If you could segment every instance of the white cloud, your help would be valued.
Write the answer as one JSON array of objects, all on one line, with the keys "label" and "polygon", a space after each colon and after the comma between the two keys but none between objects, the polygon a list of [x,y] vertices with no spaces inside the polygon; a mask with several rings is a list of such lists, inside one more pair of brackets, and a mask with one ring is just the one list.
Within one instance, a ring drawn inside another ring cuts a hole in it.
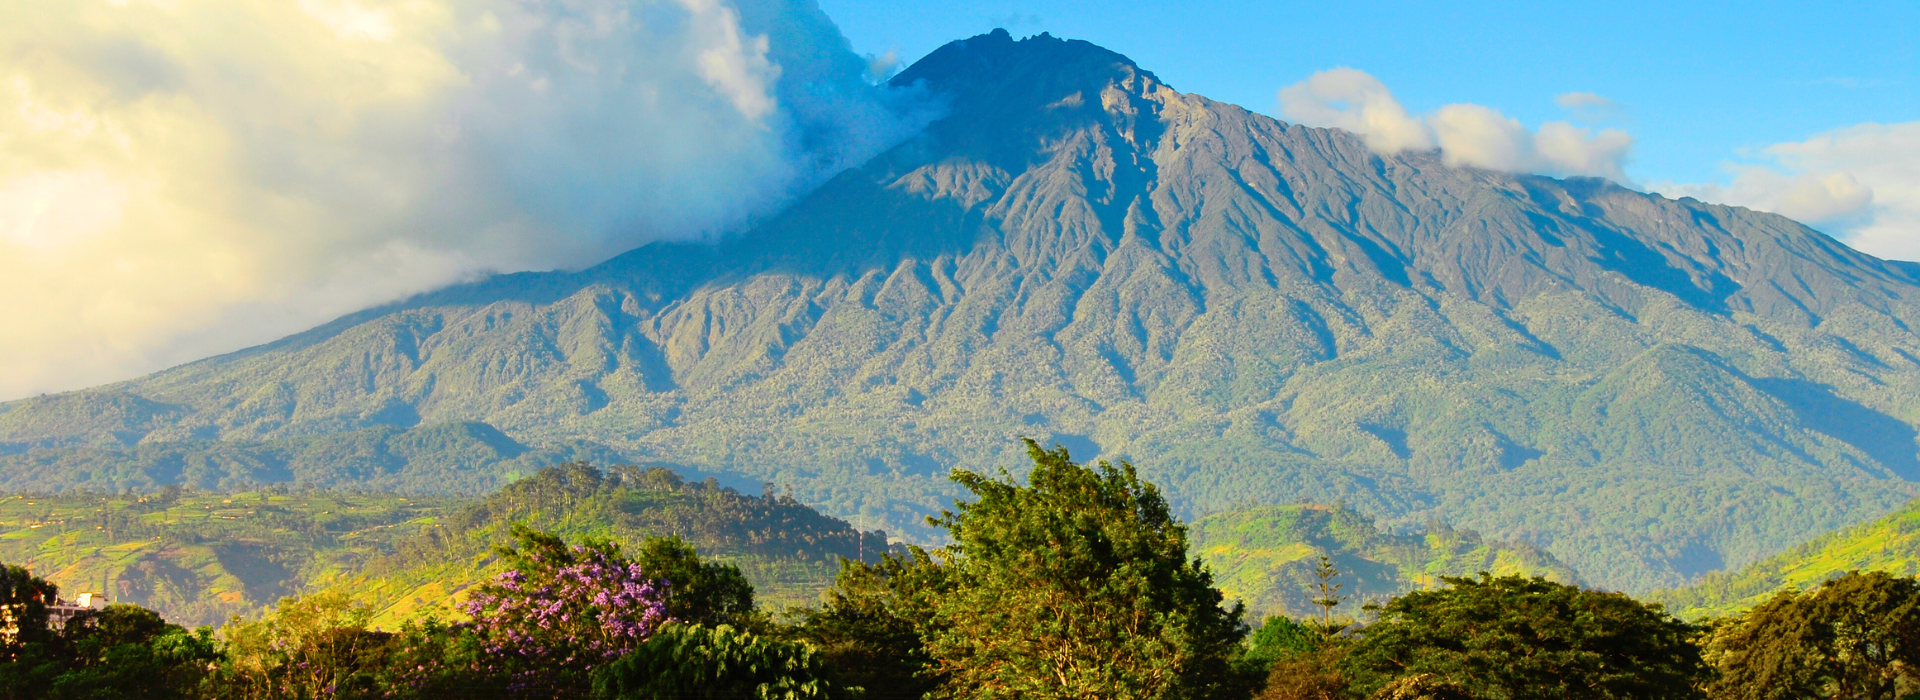
[{"label": "white cloud", "polygon": [[1619,105],[1612,100],[1590,92],[1582,92],[1577,91],[1560,94],[1554,98],[1555,104],[1567,110],[1590,109],[1602,109],[1609,110],[1618,109]]},{"label": "white cloud", "polygon": [[[1411,115],[1378,79],[1351,67],[1323,71],[1278,92],[1283,117],[1304,124],[1345,129],[1361,136],[1371,148],[1383,153],[1438,148],[1448,164],[1518,172],[1534,172],[1552,175],[1591,175],[1626,182],[1624,165],[1633,144],[1631,136],[1616,128],[1596,132],[1561,121],[1546,122],[1536,132],[1488,107],[1469,104],[1446,105],[1428,116]],[[1570,109],[1613,103],[1590,93],[1570,93],[1555,100]]]},{"label": "white cloud", "polygon": [[1554,98],[1555,104],[1568,112],[1575,121],[1587,123],[1621,121],[1625,119],[1627,114],[1627,107],[1617,102],[1594,93],[1577,91],[1560,94]]},{"label": "white cloud", "polygon": [[867,66],[811,0],[301,0],[276,4],[236,0],[64,0],[10,4],[0,28],[0,299],[0,398],[99,383],[276,337],[342,313],[484,272],[584,265],[652,239],[705,235],[739,225],[821,178],[909,134],[925,117],[902,118],[905,99],[868,83]]},{"label": "white cloud", "polygon": [[1278,97],[1284,117],[1299,123],[1343,129],[1360,135],[1371,148],[1384,153],[1428,149],[1434,146],[1433,134],[1421,121],[1413,118],[1377,78],[1357,69],[1342,67],[1313,74],[1306,80],[1280,90]]},{"label": "white cloud", "polygon": [[1727,164],[1728,179],[1719,183],[1655,183],[1648,188],[1673,197],[1684,196],[1778,213],[1825,230],[1856,248],[1884,258],[1920,260],[1920,121],[1891,124],[1862,124],[1820,134],[1804,141],[1776,144],[1757,151],[1759,162]]}]

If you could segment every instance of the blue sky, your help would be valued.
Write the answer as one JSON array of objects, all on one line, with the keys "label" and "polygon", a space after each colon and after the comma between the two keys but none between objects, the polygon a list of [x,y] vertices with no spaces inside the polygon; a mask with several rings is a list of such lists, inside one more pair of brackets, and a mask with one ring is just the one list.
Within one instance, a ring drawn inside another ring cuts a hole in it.
[{"label": "blue sky", "polygon": [[822,5],[860,53],[896,52],[907,63],[950,40],[1005,26],[1018,37],[1045,31],[1064,38],[1085,39],[1127,55],[1177,88],[1277,116],[1276,91],[1316,72],[1346,65],[1377,76],[1414,114],[1461,102],[1490,106],[1529,125],[1567,117],[1552,98],[1571,91],[1593,92],[1626,106],[1618,125],[1636,138],[1626,171],[1640,181],[1704,182],[1727,179],[1724,162],[1742,160],[1742,152],[1866,122],[1893,123],[1920,120],[1920,2],[1814,3],[1741,3],[1139,2],[822,0]]}]

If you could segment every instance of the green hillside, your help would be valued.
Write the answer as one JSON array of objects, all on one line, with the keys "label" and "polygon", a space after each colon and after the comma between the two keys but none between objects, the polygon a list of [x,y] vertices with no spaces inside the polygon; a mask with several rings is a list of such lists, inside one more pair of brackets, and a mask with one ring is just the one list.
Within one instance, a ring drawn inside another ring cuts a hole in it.
[{"label": "green hillside", "polygon": [[310,581],[363,568],[460,504],[452,499],[340,493],[291,493],[281,489],[240,492],[169,491],[139,496],[71,493],[52,495],[12,495],[0,499],[0,562],[24,565],[71,593],[94,591],[160,611],[170,619],[189,624],[214,624],[234,615],[249,615],[284,596],[307,590]]},{"label": "green hillside", "polygon": [[634,543],[648,535],[680,535],[704,555],[739,566],[766,600],[776,603],[810,603],[837,573],[839,558],[875,557],[888,546],[885,533],[863,533],[781,495],[750,496],[707,482],[686,482],[664,468],[617,467],[605,472],[574,464],[539,471],[481,500],[272,489],[242,492],[203,492],[173,488],[149,495],[16,495],[0,498],[0,562],[24,565],[70,592],[106,591],[112,599],[148,606],[183,624],[214,624],[236,615],[250,615],[284,596],[338,587],[383,610],[379,622],[392,624],[427,607],[447,605],[470,583],[492,572],[492,546],[506,542],[510,523],[520,522],[577,538],[590,535]]},{"label": "green hillside", "polygon": [[382,607],[377,623],[394,624],[429,607],[447,611],[468,584],[494,572],[493,547],[510,541],[509,525],[519,523],[572,538],[600,537],[632,545],[649,536],[677,535],[694,544],[702,556],[735,565],[753,582],[759,601],[776,606],[812,604],[838,573],[841,559],[875,560],[890,547],[885,532],[863,532],[780,494],[751,496],[708,482],[687,482],[665,468],[614,467],[604,473],[579,463],[550,468],[505,487],[483,501],[447,515],[357,571],[335,570],[310,582],[310,586],[343,588]]},{"label": "green hillside", "polygon": [[1342,573],[1333,581],[1343,586],[1341,593],[1349,602],[1335,612],[1354,616],[1367,602],[1380,602],[1413,589],[1439,586],[1439,576],[1469,576],[1481,571],[1503,574],[1541,575],[1563,582],[1579,582],[1574,572],[1545,552],[1527,545],[1484,541],[1478,534],[1431,523],[1424,534],[1398,535],[1381,531],[1373,520],[1346,507],[1317,505],[1263,506],[1211,515],[1190,524],[1191,551],[1213,570],[1216,583],[1229,597],[1244,601],[1256,620],[1269,614],[1314,615],[1309,588],[1316,580],[1313,571],[1320,556],[1327,556]]},{"label": "green hillside", "polygon": [[61,449],[33,448],[0,457],[1,486],[15,492],[51,492],[63,489],[119,491],[177,485],[212,491],[230,491],[266,485],[296,483],[306,487],[391,491],[419,494],[478,496],[538,470],[541,466],[574,461],[613,463],[626,461],[618,451],[590,442],[566,439],[539,448],[521,444],[486,423],[459,422],[407,427],[380,425],[343,432],[259,440],[207,440],[147,441],[129,445],[112,442]]},{"label": "green hillside", "polygon": [[0,404],[0,490],[145,489],[173,482],[237,490],[268,482],[450,495],[486,493],[545,458],[642,461],[747,483],[775,482],[824,514],[923,543],[940,537],[925,522],[957,496],[948,470],[1022,469],[1018,436],[1069,446],[1078,459],[1130,459],[1189,516],[1251,505],[1343,502],[1395,529],[1434,520],[1546,549],[1592,584],[1641,593],[1767,558],[1788,544],[1881,516],[1920,494],[1920,266],[1875,259],[1781,216],[1634,191],[1602,180],[1550,178],[1448,166],[1436,152],[1376,153],[1350,133],[1292,125],[1175,89],[1127,58],[1084,42],[992,34],[944,46],[896,78],[951,98],[951,112],[896,148],[840,175],[749,229],[709,242],[657,242],[583,271],[501,275],[355,314],[282,340],[108,386]]},{"label": "green hillside", "polygon": [[1881,571],[1900,576],[1920,575],[1920,501],[1915,501],[1898,511],[1877,520],[1824,535],[1769,558],[1737,570],[1709,573],[1687,587],[1655,592],[1650,597],[1685,617],[1695,618],[1735,614],[1766,600],[1779,590],[1806,589],[1850,571]]}]

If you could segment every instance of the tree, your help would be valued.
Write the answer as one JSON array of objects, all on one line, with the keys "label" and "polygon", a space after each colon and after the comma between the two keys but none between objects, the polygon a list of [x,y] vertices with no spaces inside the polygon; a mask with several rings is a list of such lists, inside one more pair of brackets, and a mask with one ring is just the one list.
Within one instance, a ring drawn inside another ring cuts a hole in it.
[{"label": "tree", "polygon": [[208,627],[190,632],[161,618],[156,612],[134,605],[116,604],[94,613],[86,613],[70,622],[63,634],[67,669],[45,686],[48,698],[121,698],[131,700],[143,698],[180,698],[199,688],[209,669],[223,658]]},{"label": "tree", "polygon": [[594,696],[610,700],[827,700],[832,690],[820,657],[808,645],[755,634],[726,625],[710,627],[673,622],[665,625],[642,645],[614,662],[593,671]]},{"label": "tree", "polygon": [[1247,641],[1246,660],[1267,667],[1277,661],[1313,651],[1323,645],[1322,633],[1308,624],[1303,624],[1283,615],[1274,615],[1266,618],[1259,627],[1253,630]]},{"label": "tree", "polygon": [[766,623],[755,609],[753,587],[737,567],[728,564],[701,561],[694,547],[677,536],[646,538],[633,558],[649,576],[670,583],[665,592],[667,613],[670,618],[686,623],[711,626],[725,624],[746,628],[764,627]]},{"label": "tree", "polygon": [[1276,614],[1267,618],[1248,638],[1247,649],[1239,663],[1252,678],[1266,678],[1258,697],[1262,700],[1342,700],[1345,696],[1346,684],[1337,664],[1344,651],[1344,639],[1331,635],[1328,623],[1302,622]]},{"label": "tree", "polygon": [[845,685],[864,688],[866,700],[917,700],[938,687],[944,678],[933,670],[934,661],[925,648],[922,632],[934,626],[934,603],[948,592],[948,570],[926,551],[912,546],[904,555],[884,554],[879,562],[869,564],[845,559],[833,586],[824,594],[821,608],[807,610],[794,629],[795,635],[818,648],[826,665],[837,672],[837,679]]},{"label": "tree", "polygon": [[1331,633],[1333,627],[1332,612],[1344,599],[1338,593],[1344,585],[1332,582],[1341,573],[1333,564],[1330,558],[1324,554],[1319,557],[1314,570],[1315,581],[1311,603],[1322,608],[1322,627]]},{"label": "tree", "polygon": [[13,661],[24,651],[24,645],[48,642],[53,637],[48,627],[47,606],[57,601],[57,585],[34,576],[28,569],[14,565],[0,565],[0,660]]},{"label": "tree", "polygon": [[1622,594],[1591,591],[1534,577],[1506,576],[1495,578],[1483,572],[1480,579],[1444,577],[1447,589],[1411,592],[1381,607],[1379,621],[1363,629],[1341,665],[1356,692],[1369,695],[1404,677],[1428,675],[1428,686],[1455,686],[1482,700],[1515,700],[1532,698],[1599,699],[1696,697],[1706,671],[1698,648],[1690,642],[1695,628],[1664,613],[1657,605],[1644,605]]},{"label": "tree", "polygon": [[374,671],[380,667],[392,635],[368,627],[374,611],[356,602],[343,591],[336,590],[281,600],[270,616],[251,622],[235,621],[221,630],[226,642],[227,663],[219,679],[223,696],[246,698],[362,697],[375,695],[379,679]]},{"label": "tree", "polygon": [[951,477],[976,497],[933,521],[948,529],[954,542],[950,593],[935,603],[934,620],[923,629],[927,651],[948,680],[940,693],[949,698],[1185,698],[1206,696],[1232,681],[1231,662],[1246,631],[1239,605],[1226,609],[1207,569],[1186,557],[1186,534],[1155,487],[1139,479],[1131,464],[1084,467],[1073,462],[1065,448],[1050,451],[1026,440],[1034,466],[1024,487],[1003,472],[999,480],[959,469]]},{"label": "tree", "polygon": [[13,632],[0,647],[0,700],[91,698],[177,698],[198,687],[210,664],[220,657],[209,629],[192,633],[166,622],[156,612],[132,605],[112,605],[100,611],[82,612],[57,630],[49,627],[47,605],[57,600],[57,586],[17,566],[0,567],[0,618],[11,624]]},{"label": "tree", "polygon": [[1882,572],[1852,573],[1824,583],[1811,593],[1783,592],[1737,619],[1717,625],[1707,644],[1710,655],[1720,674],[1709,690],[1715,700],[1784,700],[1790,698],[1842,698],[1867,700],[1906,697],[1920,690],[1920,583],[1909,577],[1895,577]]},{"label": "tree", "polygon": [[522,697],[577,695],[586,688],[590,671],[635,650],[668,618],[665,586],[637,562],[626,559],[615,542],[597,541],[570,546],[556,536],[515,526],[516,545],[499,551],[511,568],[477,587],[463,607],[472,620],[459,628],[479,644],[474,673],[495,679]]}]

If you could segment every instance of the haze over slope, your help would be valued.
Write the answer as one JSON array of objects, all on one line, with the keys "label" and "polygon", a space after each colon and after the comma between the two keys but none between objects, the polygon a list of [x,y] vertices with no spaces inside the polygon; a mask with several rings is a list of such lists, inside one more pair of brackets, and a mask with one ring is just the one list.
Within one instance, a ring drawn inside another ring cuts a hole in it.
[{"label": "haze over slope", "polygon": [[[1446,167],[1433,152],[1380,157],[1347,132],[1294,126],[1171,89],[1123,57],[1083,42],[996,33],[946,45],[896,77],[947,97],[951,111],[916,137],[831,181],[771,221],[718,245],[652,244],[583,272],[508,275],[358,314],[282,341],[103,388],[0,405],[1,486],[132,486],[190,477],[208,483],[296,477],[270,453],[209,445],[464,422],[489,424],[520,444],[616,450],[628,457],[789,485],[797,498],[866,527],[924,537],[922,518],[954,495],[946,470],[1022,465],[1017,434],[1060,441],[1077,457],[1129,458],[1194,515],[1241,504],[1344,501],[1391,524],[1437,518],[1497,538],[1539,544],[1594,584],[1643,591],[1763,557],[1786,544],[1888,511],[1915,494],[1920,341],[1915,268],[1866,256],[1781,216],[1635,193],[1611,184]],[[465,474],[380,453],[374,466],[303,477],[335,485],[364,481],[420,491],[461,491],[523,465],[477,459]],[[180,460],[133,467],[113,454],[185,441]]]}]

